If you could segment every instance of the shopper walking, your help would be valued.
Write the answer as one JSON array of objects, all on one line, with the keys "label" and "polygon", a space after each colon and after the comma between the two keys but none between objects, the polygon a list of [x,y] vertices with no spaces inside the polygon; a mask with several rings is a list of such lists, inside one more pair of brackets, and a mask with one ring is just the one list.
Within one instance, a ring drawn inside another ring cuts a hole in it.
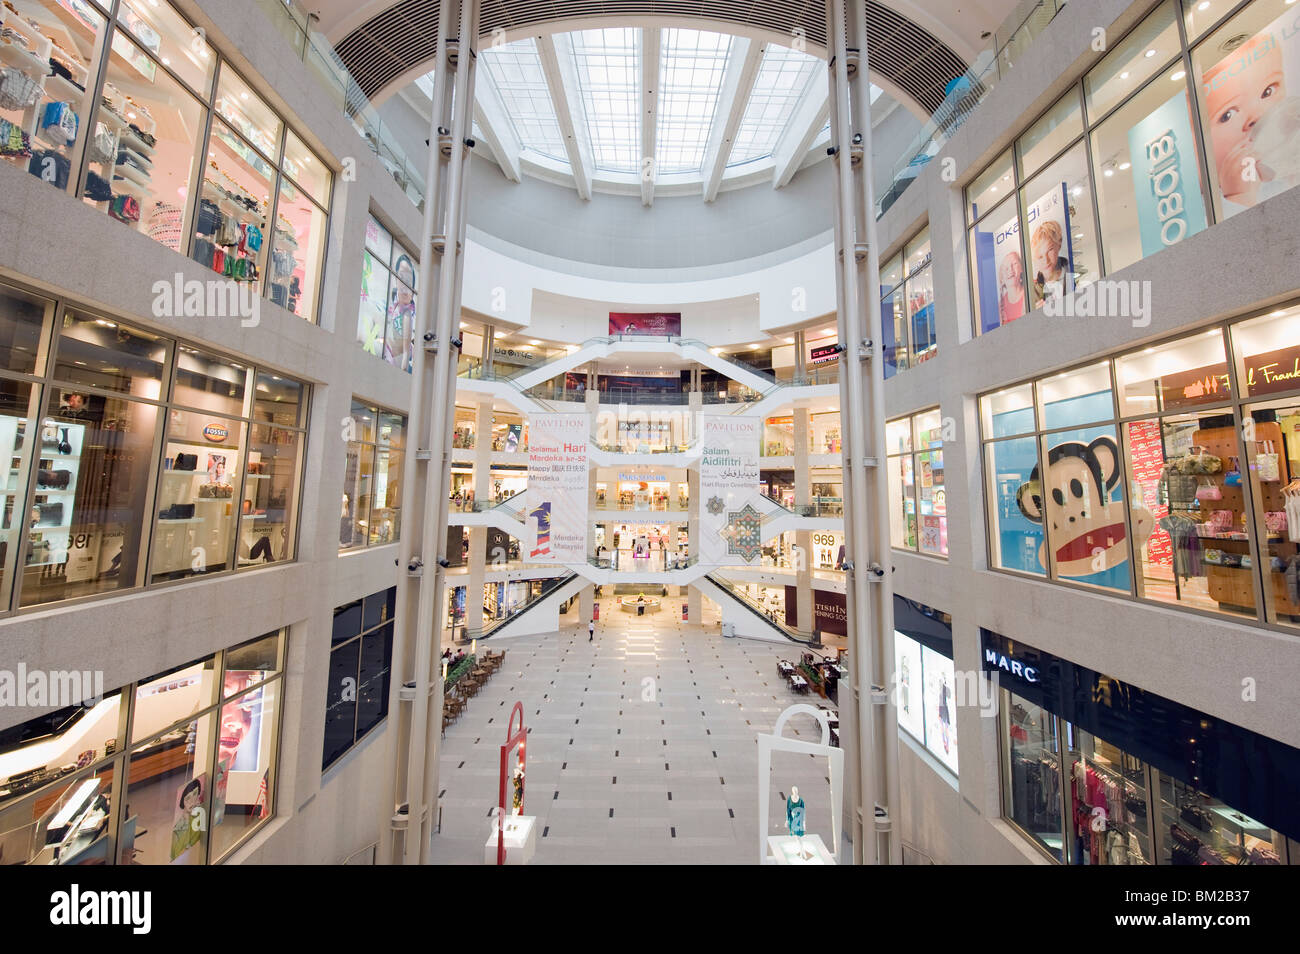
[{"label": "shopper walking", "polygon": [[589,630],[589,642],[594,641],[595,622],[593,618],[589,623],[588,632]]}]

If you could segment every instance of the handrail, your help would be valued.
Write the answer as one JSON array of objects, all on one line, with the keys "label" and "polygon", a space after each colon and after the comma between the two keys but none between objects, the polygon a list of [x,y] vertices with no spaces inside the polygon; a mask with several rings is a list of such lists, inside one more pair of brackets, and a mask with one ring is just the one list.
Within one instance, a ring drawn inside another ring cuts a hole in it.
[{"label": "handrail", "polygon": [[362,847],[348,855],[340,862],[340,866],[345,866],[349,865],[352,859],[368,851],[372,853],[370,865],[376,864],[375,859],[379,842],[375,841]]},{"label": "handrail", "polygon": [[975,59],[971,68],[950,83],[944,100],[894,164],[891,185],[879,193],[876,204],[876,218],[880,218],[916,178],[921,167],[937,154],[950,137],[968,120],[1012,65],[1012,57],[1017,57],[1038,37],[1046,26],[1065,5],[1066,0],[1022,0],[994,33],[991,42]]},{"label": "handrail", "polygon": [[617,573],[673,572],[674,571],[688,569],[698,564],[699,560],[698,555],[685,558],[674,558],[669,566],[666,558],[664,568],[657,570],[651,570],[639,569],[634,566],[631,570],[620,569],[616,564],[614,557],[598,557],[589,554],[586,562],[597,569],[608,569]]}]

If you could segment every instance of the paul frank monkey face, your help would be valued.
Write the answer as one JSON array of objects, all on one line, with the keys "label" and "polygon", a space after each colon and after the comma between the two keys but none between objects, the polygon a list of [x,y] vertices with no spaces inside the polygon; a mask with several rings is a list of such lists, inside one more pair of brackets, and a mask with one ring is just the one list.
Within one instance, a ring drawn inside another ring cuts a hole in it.
[{"label": "paul frank monkey face", "polygon": [[[1119,481],[1119,455],[1114,439],[1101,437],[1088,444],[1067,442],[1050,449],[1045,476],[1036,465],[1027,482],[1018,489],[1017,502],[1022,514],[1032,522],[1047,525],[1048,534],[1037,556],[1044,569],[1048,568],[1047,545],[1053,546],[1057,575],[1064,577],[1086,577],[1119,565],[1127,560],[1126,531],[1122,500],[1110,500],[1112,490]],[[1130,514],[1135,546],[1144,546],[1151,533],[1154,521],[1150,512],[1142,507],[1133,507]]]}]

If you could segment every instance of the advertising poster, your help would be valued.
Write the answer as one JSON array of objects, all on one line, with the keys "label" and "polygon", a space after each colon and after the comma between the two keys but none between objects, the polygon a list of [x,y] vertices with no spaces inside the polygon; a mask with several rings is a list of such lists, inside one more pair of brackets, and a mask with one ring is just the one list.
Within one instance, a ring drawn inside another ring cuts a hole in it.
[{"label": "advertising poster", "polygon": [[1050,301],[1057,301],[1074,290],[1072,270],[1073,259],[1067,185],[1061,182],[1026,208],[1026,216],[1029,232],[1027,246],[1031,261],[1028,283],[1030,294],[1031,310]]},{"label": "advertising poster", "polygon": [[981,321],[981,330],[986,332],[1017,319],[1032,309],[1027,303],[1026,270],[1020,250],[1018,220],[1014,213],[1008,219],[989,230],[981,228],[976,230],[974,254],[976,258]]},{"label": "advertising poster", "polygon": [[387,270],[376,261],[369,252],[364,252],[363,259],[360,305],[358,317],[357,339],[367,353],[378,357],[383,353],[384,335],[389,276]]},{"label": "advertising poster", "polygon": [[758,419],[738,419],[731,415],[705,415],[701,416],[702,453],[700,466],[701,518],[700,561],[712,565],[754,564],[761,559],[763,511],[755,506],[759,493],[759,455],[762,421]]},{"label": "advertising poster", "polygon": [[1168,514],[1168,508],[1159,502],[1159,485],[1165,462],[1165,457],[1160,425],[1158,421],[1137,421],[1127,424],[1129,441],[1132,493],[1135,498],[1152,513],[1156,521],[1154,530],[1146,545],[1148,575],[1156,567],[1164,568],[1166,578],[1172,578],[1172,541],[1167,531],[1160,526],[1160,520]]},{"label": "advertising poster", "polygon": [[681,313],[618,313],[610,312],[609,317],[609,335],[681,336]]},{"label": "advertising poster", "polygon": [[922,645],[921,650],[924,679],[925,740],[927,749],[955,773],[959,771],[954,696],[955,678],[953,661]]},{"label": "advertising poster", "polygon": [[1285,13],[1239,45],[1203,74],[1201,95],[1206,117],[1205,130],[1217,192],[1222,198],[1224,218],[1229,217],[1300,183],[1300,8],[1288,5]]},{"label": "advertising poster", "polygon": [[207,774],[203,773],[187,781],[176,790],[174,815],[169,856],[172,862],[189,863],[184,857],[189,850],[202,841],[204,827],[201,808],[206,794]]},{"label": "advertising poster", "polygon": [[1200,187],[1188,99],[1181,91],[1129,130],[1128,141],[1143,256],[1150,255],[1204,229],[1207,223]]},{"label": "advertising poster", "polygon": [[536,562],[583,563],[587,558],[589,422],[586,414],[544,414],[532,416],[530,424],[529,465],[526,504],[527,533],[522,543],[529,560]]},{"label": "advertising poster", "polygon": [[924,713],[922,699],[922,674],[921,645],[913,639],[895,631],[895,675],[894,702],[897,709],[899,726],[919,741],[924,743]]}]

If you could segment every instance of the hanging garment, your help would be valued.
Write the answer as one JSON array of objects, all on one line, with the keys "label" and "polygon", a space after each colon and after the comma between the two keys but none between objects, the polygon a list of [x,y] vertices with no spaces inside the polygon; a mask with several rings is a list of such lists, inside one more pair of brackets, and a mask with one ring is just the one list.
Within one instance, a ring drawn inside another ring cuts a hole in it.
[{"label": "hanging garment", "polygon": [[1288,537],[1291,542],[1300,542],[1300,493],[1289,493],[1285,499],[1285,511]]},{"label": "hanging garment", "polygon": [[149,216],[147,234],[157,241],[174,250],[179,250],[182,236],[182,224],[184,211],[180,206],[160,201],[156,203]]},{"label": "hanging garment", "polygon": [[1158,525],[1169,534],[1173,547],[1174,569],[1175,575],[1186,580],[1194,576],[1201,576],[1204,572],[1201,560],[1201,545],[1196,522],[1184,515],[1172,514],[1159,518]]},{"label": "hanging garment", "polygon": [[1300,605],[1300,556],[1294,556],[1288,561],[1284,576],[1287,594],[1292,603]]}]

